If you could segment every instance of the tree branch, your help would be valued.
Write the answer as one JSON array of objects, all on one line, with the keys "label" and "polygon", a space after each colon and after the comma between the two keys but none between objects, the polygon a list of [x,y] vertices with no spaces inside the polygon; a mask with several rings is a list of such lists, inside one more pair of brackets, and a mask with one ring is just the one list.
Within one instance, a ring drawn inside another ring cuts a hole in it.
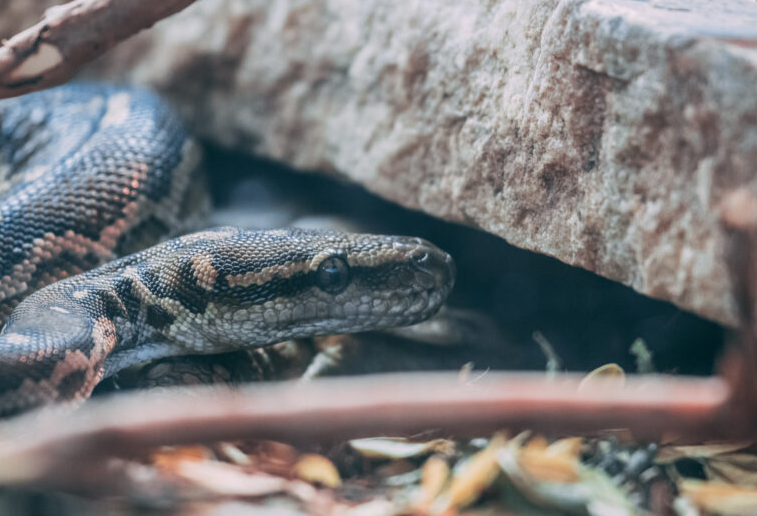
[{"label": "tree branch", "polygon": [[0,98],[11,97],[61,84],[70,79],[80,67],[99,56],[121,41],[164,18],[181,10],[191,4],[194,0],[77,0],[48,9],[39,23],[15,35],[0,46]]},{"label": "tree branch", "polygon": [[435,428],[446,435],[481,436],[502,428],[525,429],[560,435],[610,428],[629,428],[637,437],[658,438],[663,435],[683,435],[693,438],[741,436],[752,431],[735,420],[725,404],[729,391],[720,379],[697,380],[672,377],[650,377],[628,378],[624,387],[615,382],[591,384],[591,388],[578,390],[579,377],[566,375],[545,382],[543,375],[490,373],[472,383],[462,384],[454,373],[417,373],[321,379],[305,383],[256,384],[244,390],[204,389],[134,393],[89,402],[75,413],[32,414],[4,423],[0,445],[0,484],[58,484],[71,464],[99,463],[106,457],[137,455],[155,446],[257,438],[297,443],[334,443],[342,439],[381,435],[409,435]]}]

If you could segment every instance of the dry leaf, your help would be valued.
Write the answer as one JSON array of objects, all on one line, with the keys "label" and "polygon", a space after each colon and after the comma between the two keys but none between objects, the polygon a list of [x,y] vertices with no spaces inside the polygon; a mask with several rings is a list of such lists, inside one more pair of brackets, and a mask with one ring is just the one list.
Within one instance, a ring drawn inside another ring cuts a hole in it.
[{"label": "dry leaf", "polygon": [[439,494],[449,478],[450,470],[447,461],[440,457],[435,455],[430,457],[424,464],[422,468],[422,475],[421,479],[420,490],[413,505],[414,507],[427,511],[433,501]]},{"label": "dry leaf", "polygon": [[287,484],[286,493],[288,497],[298,501],[306,514],[319,515],[329,515],[340,514],[347,508],[339,502],[335,500],[333,491],[326,489],[320,489],[307,482],[294,479]]},{"label": "dry leaf", "polygon": [[467,362],[461,366],[458,375],[458,383],[464,384],[470,381],[471,374],[474,368],[474,364],[471,362]]},{"label": "dry leaf", "polygon": [[734,484],[744,486],[757,486],[757,454],[737,451],[752,446],[750,442],[738,442],[736,443],[719,443],[691,446],[668,446],[661,448],[656,457],[656,463],[665,465],[671,464],[678,460],[685,458],[697,460],[701,463],[708,480]]},{"label": "dry leaf", "polygon": [[576,482],[579,477],[577,469],[578,465],[577,454],[573,443],[564,443],[557,441],[554,446],[542,447],[541,443],[537,446],[527,445],[521,449],[518,459],[521,467],[528,474],[540,480],[556,482]]},{"label": "dry leaf", "polygon": [[757,511],[757,489],[749,487],[743,487],[717,482],[707,482],[687,480],[678,484],[681,494],[690,500],[698,507],[705,511],[725,516],[753,516]]},{"label": "dry leaf", "polygon": [[463,507],[477,500],[486,489],[492,484],[499,474],[500,470],[497,461],[497,455],[507,442],[502,434],[495,434],[488,446],[468,459],[455,473],[448,489],[439,499],[433,508],[436,513],[443,512],[451,508],[458,508]]},{"label": "dry leaf", "polygon": [[579,437],[571,437],[558,440],[549,445],[546,451],[549,456],[558,456],[571,457],[577,461],[580,459],[581,450],[583,446],[583,439]]},{"label": "dry leaf", "polygon": [[599,367],[590,372],[583,378],[578,387],[578,392],[595,388],[601,388],[609,384],[616,385],[622,388],[625,384],[625,374],[622,368],[618,365],[614,363],[610,363]]},{"label": "dry leaf", "polygon": [[259,441],[257,447],[257,456],[266,458],[265,460],[282,464],[291,464],[295,463],[299,455],[299,453],[293,446],[283,443],[275,441]]},{"label": "dry leaf", "polygon": [[258,441],[250,453],[255,460],[256,465],[261,469],[269,473],[280,476],[285,476],[289,474],[292,468],[299,458],[299,452],[292,446],[282,443],[274,441]]},{"label": "dry leaf", "polygon": [[253,461],[250,456],[245,453],[238,447],[232,443],[224,442],[220,442],[217,446],[217,450],[222,457],[235,464],[243,466],[249,466],[253,464]]},{"label": "dry leaf", "polygon": [[525,444],[524,448],[529,449],[536,451],[543,451],[547,449],[549,445],[548,439],[541,435],[537,435],[533,437]]},{"label": "dry leaf", "polygon": [[421,456],[436,452],[441,453],[450,453],[454,448],[454,442],[444,439],[437,439],[425,442],[413,442],[403,438],[388,438],[375,438],[357,439],[349,441],[350,446],[362,456],[367,458],[378,459],[403,459]]},{"label": "dry leaf", "polygon": [[296,477],[311,483],[320,484],[328,487],[335,488],[341,486],[341,479],[337,469],[329,459],[319,454],[303,454],[292,469],[292,474]]},{"label": "dry leaf", "polygon": [[199,445],[191,446],[169,446],[161,447],[150,455],[150,461],[155,467],[170,471],[174,471],[177,465],[184,462],[199,462],[208,460],[212,458],[212,452],[207,447]]},{"label": "dry leaf", "polygon": [[[522,434],[507,442],[498,455],[498,463],[508,479],[523,496],[539,507],[556,508],[565,512],[581,514],[609,514],[628,515],[633,514],[632,505],[623,494],[602,471],[583,466],[578,460],[578,450],[580,450],[580,440],[570,439],[556,442],[545,448],[543,440],[534,440],[538,444],[527,446],[521,446],[526,436]],[[607,507],[613,507],[613,512],[607,512]]]},{"label": "dry leaf", "polygon": [[656,464],[669,464],[683,458],[698,459],[710,458],[719,455],[734,452],[748,447],[753,443],[747,442],[736,442],[732,443],[712,443],[701,445],[678,446],[670,445],[661,447],[656,455],[655,460]]},{"label": "dry leaf", "polygon": [[708,479],[745,486],[757,487],[757,455],[746,453],[729,453],[716,456],[709,460],[705,460],[704,469],[707,475]]},{"label": "dry leaf", "polygon": [[260,473],[250,474],[246,473],[236,466],[218,461],[209,461],[197,462],[185,461],[176,464],[174,474],[216,495],[258,497],[284,491],[287,487],[288,481],[283,478]]}]

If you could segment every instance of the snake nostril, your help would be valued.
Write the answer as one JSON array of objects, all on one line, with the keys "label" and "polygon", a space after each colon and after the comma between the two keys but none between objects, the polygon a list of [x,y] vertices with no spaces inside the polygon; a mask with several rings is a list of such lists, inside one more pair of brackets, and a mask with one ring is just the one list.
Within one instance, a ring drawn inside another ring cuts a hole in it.
[{"label": "snake nostril", "polygon": [[430,256],[428,252],[422,251],[418,251],[411,256],[416,265],[422,268],[428,265],[430,260]]},{"label": "snake nostril", "polygon": [[450,255],[440,250],[432,248],[422,248],[414,251],[410,256],[412,263],[419,272],[428,277],[426,281],[431,280],[436,286],[449,285],[455,281],[456,270],[454,262]]}]

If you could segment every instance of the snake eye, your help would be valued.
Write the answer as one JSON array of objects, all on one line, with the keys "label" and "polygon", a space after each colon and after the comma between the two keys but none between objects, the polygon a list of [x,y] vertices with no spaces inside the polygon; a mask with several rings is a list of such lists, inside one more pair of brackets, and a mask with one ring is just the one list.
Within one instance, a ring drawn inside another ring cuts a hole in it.
[{"label": "snake eye", "polygon": [[343,258],[337,257],[328,257],[321,262],[317,270],[316,284],[323,291],[333,294],[337,294],[343,291],[348,285],[350,281],[350,274],[349,267]]}]

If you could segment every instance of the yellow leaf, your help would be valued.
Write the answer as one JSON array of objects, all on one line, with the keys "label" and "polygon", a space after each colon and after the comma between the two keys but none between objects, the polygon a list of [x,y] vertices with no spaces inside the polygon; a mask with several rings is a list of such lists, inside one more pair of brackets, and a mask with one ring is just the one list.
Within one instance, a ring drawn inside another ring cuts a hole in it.
[{"label": "yellow leaf", "polygon": [[454,448],[454,443],[444,439],[436,439],[425,442],[413,442],[403,438],[375,438],[357,439],[349,441],[351,447],[364,457],[376,459],[400,459],[416,457],[436,452],[443,453],[450,453]]},{"label": "yellow leaf", "polygon": [[233,444],[228,442],[220,442],[217,446],[219,454],[230,462],[242,466],[249,466],[253,464],[253,461],[250,456],[243,452],[240,448]]},{"label": "yellow leaf", "polygon": [[199,462],[185,461],[178,463],[174,474],[214,494],[224,496],[248,496],[252,497],[263,496],[283,491],[287,487],[289,480],[283,478],[259,473],[247,473],[235,465],[212,460]]},{"label": "yellow leaf", "polygon": [[704,468],[710,480],[717,480],[742,486],[757,486],[757,455],[748,453],[729,453],[716,456],[705,461]]},{"label": "yellow leaf", "polygon": [[625,374],[622,368],[618,365],[614,363],[610,363],[599,367],[590,372],[583,378],[578,387],[578,391],[582,391],[588,389],[600,388],[609,384],[615,385],[621,388],[625,383]]},{"label": "yellow leaf", "polygon": [[341,480],[337,469],[329,459],[319,454],[303,454],[293,467],[292,472],[294,476],[311,483],[315,483],[334,488],[341,486]]},{"label": "yellow leaf", "polygon": [[541,444],[529,447],[521,445],[524,439],[521,435],[507,442],[498,455],[498,462],[508,481],[527,499],[538,506],[559,509],[569,514],[590,512],[589,504],[602,504],[616,509],[615,513],[619,515],[633,515],[630,502],[603,472],[582,466],[576,456],[581,443],[579,439],[569,439],[557,442],[546,448],[541,448]]},{"label": "yellow leaf", "polygon": [[577,461],[579,460],[581,451],[583,444],[583,439],[579,437],[572,437],[558,440],[549,445],[546,451],[548,455],[555,456],[562,456],[566,458],[571,458]]},{"label": "yellow leaf", "polygon": [[544,480],[556,482],[575,482],[578,478],[577,468],[582,442],[582,438],[566,438],[549,444],[543,436],[536,436],[523,446],[519,453],[519,462],[524,471],[540,480]]},{"label": "yellow leaf", "polygon": [[546,438],[540,435],[537,435],[532,438],[525,444],[524,448],[535,451],[543,451],[547,449],[549,445],[549,443]]},{"label": "yellow leaf", "polygon": [[707,482],[688,480],[678,484],[681,494],[693,502],[696,506],[705,511],[726,516],[753,516],[757,507],[757,489],[750,487],[743,487],[717,482]]},{"label": "yellow leaf", "polygon": [[449,467],[446,460],[436,455],[430,457],[424,464],[422,468],[422,473],[420,491],[416,499],[414,506],[419,509],[428,510],[432,501],[438,496],[447,481],[449,474]]},{"label": "yellow leaf", "polygon": [[439,505],[434,508],[438,512],[442,512],[451,508],[463,507],[477,500],[486,489],[492,484],[499,474],[500,470],[497,460],[497,456],[506,443],[504,436],[496,433],[487,447],[471,457],[459,472],[455,474],[449,487]]},{"label": "yellow leaf", "polygon": [[700,459],[704,459],[709,458],[743,449],[753,444],[749,442],[734,442],[732,443],[711,443],[700,445],[676,446],[672,445],[661,447],[656,456],[655,461],[658,464],[668,464],[683,458]]},{"label": "yellow leaf", "polygon": [[561,453],[560,447],[554,448],[550,454],[550,448],[542,449],[537,449],[530,447],[524,447],[520,452],[518,460],[521,467],[526,473],[538,480],[547,481],[569,483],[576,482],[579,478],[577,470],[577,462],[574,455],[567,453]]},{"label": "yellow leaf", "polygon": [[207,447],[199,445],[194,445],[190,446],[170,446],[162,447],[150,455],[150,460],[155,467],[172,471],[176,469],[177,465],[183,462],[198,462],[210,459],[212,455],[210,451]]}]

